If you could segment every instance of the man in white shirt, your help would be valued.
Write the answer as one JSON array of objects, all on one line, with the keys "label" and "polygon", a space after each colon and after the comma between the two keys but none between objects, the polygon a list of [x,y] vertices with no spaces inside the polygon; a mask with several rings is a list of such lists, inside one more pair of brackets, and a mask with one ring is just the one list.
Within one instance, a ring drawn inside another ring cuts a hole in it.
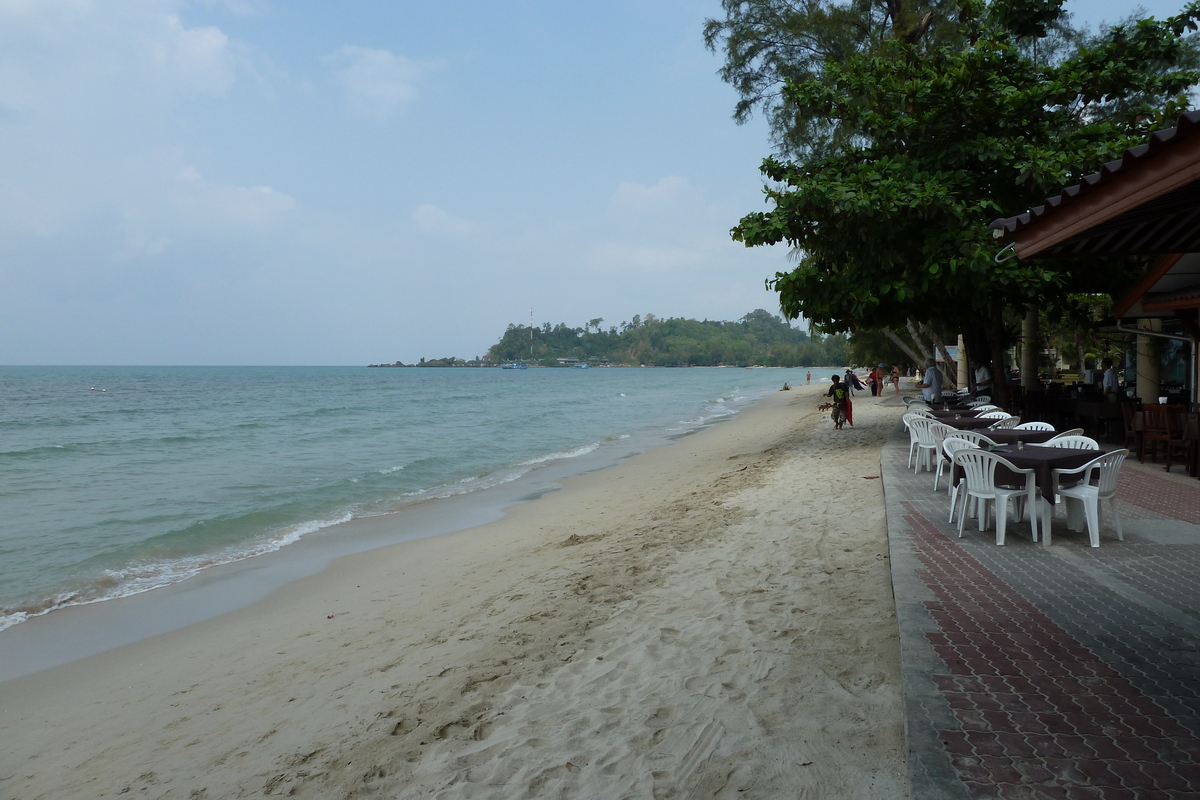
[{"label": "man in white shirt", "polygon": [[943,375],[937,367],[935,358],[928,358],[925,363],[926,369],[921,383],[916,384],[916,388],[921,389],[923,398],[928,402],[941,401],[942,397]]},{"label": "man in white shirt", "polygon": [[1107,400],[1114,401],[1119,400],[1119,391],[1117,375],[1111,358],[1106,358],[1102,360],[1101,365],[1104,370],[1101,387],[1103,395]]},{"label": "man in white shirt", "polygon": [[977,359],[972,359],[971,362],[974,372],[975,389],[974,394],[976,397],[981,396],[993,397],[991,372],[987,366]]}]

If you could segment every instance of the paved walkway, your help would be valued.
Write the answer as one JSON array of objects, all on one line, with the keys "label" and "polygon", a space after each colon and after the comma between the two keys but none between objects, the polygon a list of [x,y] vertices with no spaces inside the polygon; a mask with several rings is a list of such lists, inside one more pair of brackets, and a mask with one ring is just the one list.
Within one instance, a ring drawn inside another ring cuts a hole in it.
[{"label": "paved walkway", "polygon": [[1200,481],[1163,473],[1161,466],[1126,461],[1118,491],[1125,541],[1120,543],[1105,519],[1099,549],[1087,547],[1087,535],[1068,532],[1060,508],[1049,549],[1030,542],[1028,523],[1009,524],[1006,546],[996,547],[993,534],[969,524],[962,540],[947,522],[949,503],[944,487],[934,494],[932,473],[907,469],[908,437],[901,426],[883,451],[881,468],[885,486],[892,572],[901,637],[910,770],[913,800],[1001,798],[1080,798],[1146,800],[1200,798]]}]

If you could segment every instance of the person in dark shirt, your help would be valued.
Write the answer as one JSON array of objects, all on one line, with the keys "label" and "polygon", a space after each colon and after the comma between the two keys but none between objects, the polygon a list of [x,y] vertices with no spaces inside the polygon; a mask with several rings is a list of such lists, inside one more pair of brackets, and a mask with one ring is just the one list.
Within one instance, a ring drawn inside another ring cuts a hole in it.
[{"label": "person in dark shirt", "polygon": [[841,430],[844,424],[849,418],[850,401],[848,388],[843,384],[838,375],[833,375],[831,379],[832,383],[827,392],[827,396],[833,399],[833,408],[831,415],[836,429]]}]

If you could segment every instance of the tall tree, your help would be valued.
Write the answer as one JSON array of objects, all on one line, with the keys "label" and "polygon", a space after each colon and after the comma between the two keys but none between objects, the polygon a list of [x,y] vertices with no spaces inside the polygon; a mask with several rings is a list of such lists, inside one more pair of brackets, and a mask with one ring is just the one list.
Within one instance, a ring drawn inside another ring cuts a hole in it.
[{"label": "tall tree", "polygon": [[954,24],[929,22],[941,35],[926,44],[897,28],[875,47],[859,49],[840,62],[824,59],[819,72],[784,80],[785,103],[814,118],[824,117],[841,135],[793,160],[770,157],[762,165],[770,211],[746,215],[731,233],[748,246],[788,242],[798,257],[797,268],[768,280],[788,317],[803,316],[824,331],[903,326],[908,319],[982,328],[994,354],[1002,352],[1007,338],[1004,313],[1033,301],[1043,308],[1069,305],[1071,291],[1107,291],[1129,272],[1125,262],[1091,264],[1083,271],[1070,262],[1026,262],[998,257],[987,222],[1025,209],[1132,145],[1187,107],[1186,91],[1196,83],[1195,50],[1184,34],[1196,30],[1200,2],[1190,3],[1178,17],[1115,27],[1089,41],[1062,34],[1062,0],[960,0]]},{"label": "tall tree", "polygon": [[808,153],[822,151],[853,131],[842,128],[837,120],[793,101],[785,89],[788,84],[821,78],[826,63],[841,63],[856,54],[873,51],[889,38],[901,38],[915,44],[957,37],[957,9],[953,0],[842,0],[722,0],[725,19],[707,19],[704,31],[706,45],[714,52],[723,51],[726,60],[719,73],[740,95],[733,117],[742,124],[757,111],[767,118],[776,147],[783,153]]}]

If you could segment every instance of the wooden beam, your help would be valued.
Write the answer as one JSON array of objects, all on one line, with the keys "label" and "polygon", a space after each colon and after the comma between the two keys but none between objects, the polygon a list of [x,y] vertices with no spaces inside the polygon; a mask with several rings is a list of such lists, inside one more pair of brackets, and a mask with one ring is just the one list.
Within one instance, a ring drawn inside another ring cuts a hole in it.
[{"label": "wooden beam", "polygon": [[1124,296],[1120,302],[1114,305],[1114,316],[1119,318],[1125,316],[1127,311],[1151,289],[1184,254],[1180,253],[1164,255],[1159,263],[1148,270],[1143,279]]}]

